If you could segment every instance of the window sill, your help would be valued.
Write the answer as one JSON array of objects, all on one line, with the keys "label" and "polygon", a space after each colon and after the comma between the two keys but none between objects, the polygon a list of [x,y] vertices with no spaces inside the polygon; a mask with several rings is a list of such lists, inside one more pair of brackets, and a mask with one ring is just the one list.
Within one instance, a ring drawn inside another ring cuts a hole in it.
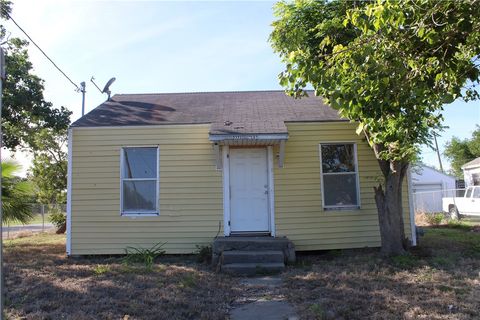
[{"label": "window sill", "polygon": [[330,207],[323,207],[323,210],[326,211],[354,211],[362,209],[359,207],[361,206],[353,206],[337,207],[334,206]]},{"label": "window sill", "polygon": [[159,216],[159,215],[158,211],[157,213],[121,213],[121,216],[124,217],[130,217],[134,218],[139,217],[154,217]]}]

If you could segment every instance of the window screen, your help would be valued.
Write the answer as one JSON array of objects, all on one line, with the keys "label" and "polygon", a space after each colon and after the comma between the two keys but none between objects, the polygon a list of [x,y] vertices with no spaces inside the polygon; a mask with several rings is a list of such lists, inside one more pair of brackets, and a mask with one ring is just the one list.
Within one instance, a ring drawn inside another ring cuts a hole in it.
[{"label": "window screen", "polygon": [[155,147],[129,147],[122,149],[122,164],[121,173],[122,181],[121,185],[122,199],[122,214],[158,213],[158,149]]},{"label": "window screen", "polygon": [[321,158],[322,180],[324,208],[358,207],[359,203],[358,177],[356,163],[355,144],[320,144]]}]

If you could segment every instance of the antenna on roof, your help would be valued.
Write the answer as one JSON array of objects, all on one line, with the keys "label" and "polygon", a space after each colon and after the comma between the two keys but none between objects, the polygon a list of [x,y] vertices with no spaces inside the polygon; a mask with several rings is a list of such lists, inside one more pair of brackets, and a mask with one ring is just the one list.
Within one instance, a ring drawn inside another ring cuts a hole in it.
[{"label": "antenna on roof", "polygon": [[101,93],[106,93],[108,96],[107,101],[111,100],[110,99],[111,92],[109,88],[116,79],[117,78],[113,77],[108,81],[104,87],[104,88],[102,91],[94,81],[96,79],[92,76],[90,80]]}]

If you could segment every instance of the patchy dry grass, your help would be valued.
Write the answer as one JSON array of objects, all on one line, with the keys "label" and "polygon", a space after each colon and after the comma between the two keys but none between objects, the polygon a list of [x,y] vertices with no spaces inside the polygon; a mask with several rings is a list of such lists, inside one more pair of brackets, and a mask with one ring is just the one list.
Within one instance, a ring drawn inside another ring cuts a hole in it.
[{"label": "patchy dry grass", "polygon": [[[64,252],[65,241],[63,235],[41,234],[28,237],[6,241],[6,274],[7,296],[6,310],[9,319],[226,319],[229,308],[236,298],[243,297],[247,300],[252,297],[252,292],[239,285],[239,279],[213,273],[206,265],[197,263],[194,258],[160,257],[149,272],[142,264],[124,264],[122,257],[92,257],[77,259],[67,259]],[[463,223],[426,228],[426,234],[420,241],[420,246],[413,249],[409,255],[386,259],[381,257],[376,249],[350,250],[336,250],[323,254],[300,256],[298,262],[282,274],[285,285],[275,289],[275,294],[286,298],[296,306],[301,319],[480,319],[480,229]]]},{"label": "patchy dry grass", "polygon": [[233,283],[238,280],[229,277],[212,273],[207,266],[185,259],[160,258],[150,272],[142,265],[134,265],[122,263],[122,257],[95,257],[71,259],[65,257],[65,239],[63,235],[42,234],[34,236],[7,241],[5,246],[6,302],[7,318],[12,319],[226,319],[229,305],[237,292]]},{"label": "patchy dry grass", "polygon": [[297,306],[302,319],[480,319],[480,234],[462,225],[456,228],[441,227],[435,228],[426,228],[426,234],[420,241],[420,246],[411,251],[411,255],[386,259],[380,257],[376,250],[361,250],[338,252],[331,254],[301,257],[296,266],[292,266],[285,274],[286,283],[285,294],[291,302]]}]

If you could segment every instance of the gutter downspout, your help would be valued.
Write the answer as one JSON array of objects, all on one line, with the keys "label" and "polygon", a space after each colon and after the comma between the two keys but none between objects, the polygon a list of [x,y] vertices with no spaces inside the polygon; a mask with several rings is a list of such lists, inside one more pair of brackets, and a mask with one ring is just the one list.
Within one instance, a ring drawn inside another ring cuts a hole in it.
[{"label": "gutter downspout", "polygon": [[410,165],[407,171],[407,184],[408,190],[410,218],[411,236],[412,246],[416,246],[417,244],[417,235],[415,221],[415,211],[413,200],[413,191],[411,173],[411,169]]}]

